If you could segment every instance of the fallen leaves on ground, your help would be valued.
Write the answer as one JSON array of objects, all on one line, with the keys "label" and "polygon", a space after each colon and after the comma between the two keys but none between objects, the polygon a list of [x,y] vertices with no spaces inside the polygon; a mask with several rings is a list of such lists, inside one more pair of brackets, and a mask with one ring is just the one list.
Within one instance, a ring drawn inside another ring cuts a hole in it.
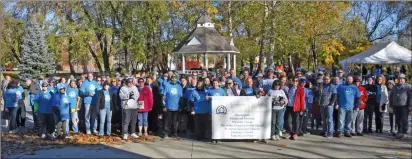
[{"label": "fallen leaves on ground", "polygon": [[[14,154],[18,154],[23,153],[27,155],[34,155],[35,151],[42,150],[58,148],[66,146],[81,145],[108,144],[106,145],[121,145],[127,143],[121,137],[116,135],[112,136],[107,136],[101,137],[94,135],[87,135],[82,133],[78,134],[71,134],[72,138],[68,139],[57,139],[53,140],[47,139],[41,139],[39,135],[38,131],[24,128],[15,134],[11,134],[4,132],[1,133],[1,158]],[[143,137],[143,136],[136,139],[128,139],[135,143],[142,142],[155,142],[156,139],[159,139],[159,137],[153,136]]]}]

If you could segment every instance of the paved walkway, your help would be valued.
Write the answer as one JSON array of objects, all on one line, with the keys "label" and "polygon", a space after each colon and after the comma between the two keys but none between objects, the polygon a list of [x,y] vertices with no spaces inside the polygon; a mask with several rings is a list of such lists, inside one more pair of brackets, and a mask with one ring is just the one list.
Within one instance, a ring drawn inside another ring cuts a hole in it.
[{"label": "paved walkway", "polygon": [[224,142],[219,144],[215,144],[208,142],[199,142],[188,139],[176,141],[177,140],[168,140],[164,141],[159,139],[154,142],[147,142],[135,143],[129,142],[123,145],[116,145],[112,146],[106,145],[94,145],[70,147],[38,151],[33,155],[20,154],[9,156],[8,158],[109,158],[145,158],[149,157],[154,158],[288,158],[292,157],[307,158],[395,158],[411,158],[412,144],[410,138],[405,140],[396,140],[387,132],[388,128],[388,120],[386,116],[385,122],[386,122],[384,129],[385,133],[368,135],[361,137],[344,138],[346,137],[329,139],[316,135],[305,135],[305,137],[301,137],[296,141],[287,140],[275,141],[271,141],[267,144],[263,143],[243,142]]}]

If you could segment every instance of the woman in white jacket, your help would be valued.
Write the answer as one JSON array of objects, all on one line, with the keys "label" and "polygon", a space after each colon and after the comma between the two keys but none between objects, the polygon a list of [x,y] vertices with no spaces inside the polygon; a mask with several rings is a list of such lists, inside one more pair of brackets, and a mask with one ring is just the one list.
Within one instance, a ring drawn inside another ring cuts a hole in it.
[{"label": "woman in white jacket", "polygon": [[[119,96],[121,100],[122,112],[122,127],[123,139],[126,140],[128,139],[128,132],[130,131],[131,136],[134,138],[138,138],[138,137],[135,132],[136,131],[137,113],[137,107],[138,109],[137,101],[139,97],[139,92],[137,88],[133,83],[133,80],[134,79],[130,78],[126,80],[126,85],[122,86],[119,92]],[[128,129],[129,127],[130,125],[130,129]]]},{"label": "woman in white jacket", "polygon": [[375,116],[376,132],[378,133],[382,133],[383,131],[383,116],[385,111],[386,113],[389,100],[388,96],[389,98],[388,90],[385,84],[386,83],[385,78],[383,75],[379,75],[377,79],[377,85],[376,83],[377,91],[376,100],[377,105],[375,108]]},{"label": "woman in white jacket", "polygon": [[279,135],[281,130],[280,129],[280,122],[283,117],[283,110],[288,101],[287,97],[285,93],[281,88],[281,84],[279,80],[275,80],[272,85],[272,89],[267,92],[267,96],[273,97],[272,98],[272,110],[271,137],[272,135],[271,139],[274,140],[280,140],[280,136]]}]

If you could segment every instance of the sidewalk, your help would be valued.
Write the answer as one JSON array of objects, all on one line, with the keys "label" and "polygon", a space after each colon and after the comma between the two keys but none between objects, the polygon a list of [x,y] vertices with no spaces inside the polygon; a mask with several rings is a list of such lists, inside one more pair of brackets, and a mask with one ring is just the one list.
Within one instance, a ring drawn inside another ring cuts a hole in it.
[{"label": "sidewalk", "polygon": [[[7,158],[108,158],[201,158],[289,158],[293,157],[306,158],[400,158],[411,158],[412,142],[411,138],[404,140],[397,140],[387,132],[389,125],[387,117],[385,115],[385,125],[383,134],[374,134],[358,137],[346,138],[346,137],[327,139],[318,135],[306,135],[300,138],[296,141],[287,140],[275,141],[271,141],[267,144],[262,143],[244,142],[223,142],[218,144],[214,144],[209,142],[200,142],[189,139],[181,140],[165,140],[157,139],[153,142],[145,142],[135,143],[131,142],[121,145],[97,145],[71,146],[62,148],[37,151],[32,155],[24,154],[19,154],[8,156]],[[32,118],[29,112],[27,117]],[[31,123],[31,118],[28,122]]]}]

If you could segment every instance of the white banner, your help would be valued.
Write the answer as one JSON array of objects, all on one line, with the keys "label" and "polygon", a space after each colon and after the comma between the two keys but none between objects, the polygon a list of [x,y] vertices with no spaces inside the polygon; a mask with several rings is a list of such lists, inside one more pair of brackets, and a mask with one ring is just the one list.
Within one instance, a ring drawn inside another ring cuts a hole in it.
[{"label": "white banner", "polygon": [[271,132],[271,119],[272,113],[271,108],[272,98],[268,97],[263,97],[257,98],[253,96],[227,96],[221,97],[217,96],[213,96],[211,102],[212,100],[212,139],[269,139]]}]

